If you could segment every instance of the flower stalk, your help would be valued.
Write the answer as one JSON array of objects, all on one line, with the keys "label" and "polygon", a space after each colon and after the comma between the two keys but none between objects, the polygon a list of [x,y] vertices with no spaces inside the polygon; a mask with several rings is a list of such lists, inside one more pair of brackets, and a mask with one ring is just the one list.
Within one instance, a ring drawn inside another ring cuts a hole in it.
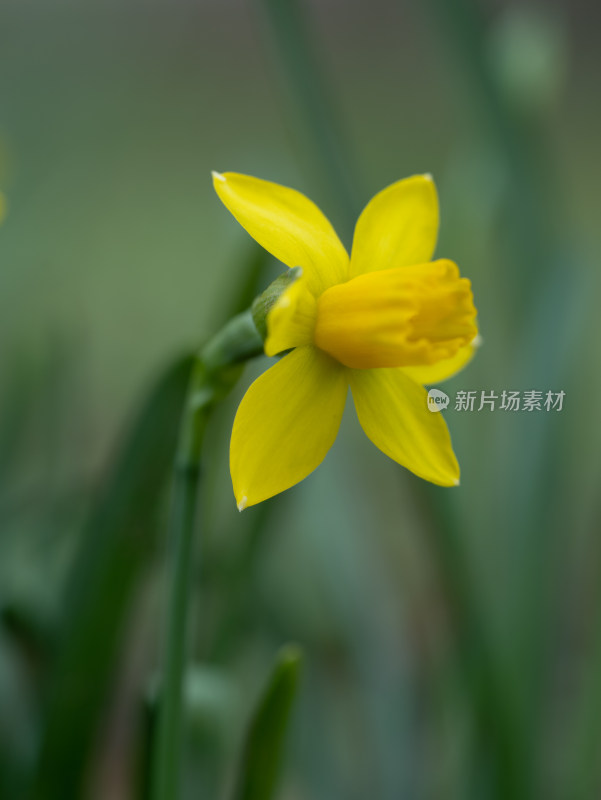
[{"label": "flower stalk", "polygon": [[154,743],[152,765],[152,800],[175,800],[179,795],[179,786],[183,709],[182,687],[185,667],[189,596],[192,572],[193,537],[196,524],[201,457],[203,438],[212,410],[232,389],[241,373],[244,362],[263,353],[263,343],[249,310],[231,319],[201,350],[192,371],[182,421],[174,473],[169,537],[171,546],[163,665],[157,726]]}]

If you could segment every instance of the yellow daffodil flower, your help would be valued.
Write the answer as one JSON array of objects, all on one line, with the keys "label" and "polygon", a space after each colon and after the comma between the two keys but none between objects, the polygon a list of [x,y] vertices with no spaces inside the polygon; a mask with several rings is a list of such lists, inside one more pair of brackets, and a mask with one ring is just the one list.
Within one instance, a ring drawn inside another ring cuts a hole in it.
[{"label": "yellow daffodil flower", "polygon": [[425,384],[436,383],[458,372],[473,356],[477,333],[471,286],[451,260],[431,260],[436,244],[439,222],[437,193],[431,176],[420,175],[401,180],[378,193],[363,210],[356,225],[350,259],[329,221],[309,199],[291,188],[236,173],[213,173],[215,191],[229,211],[258,243],[288,267],[300,267],[303,275],[283,292],[267,316],[266,354],[271,356],[290,351],[251,385],[237,410],[231,439],[230,468],[239,510],[274,496],[302,480],[321,463],[336,438],[350,386],[360,423],[368,437],[386,455],[424,479],[445,487],[459,484],[459,468],[442,414],[428,411]]}]

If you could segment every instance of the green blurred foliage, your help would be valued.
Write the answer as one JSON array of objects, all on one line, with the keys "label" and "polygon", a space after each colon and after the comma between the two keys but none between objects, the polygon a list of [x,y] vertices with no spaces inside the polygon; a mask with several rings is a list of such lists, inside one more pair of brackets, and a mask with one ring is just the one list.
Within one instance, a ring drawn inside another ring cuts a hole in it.
[{"label": "green blurred foliage", "polygon": [[280,650],[267,685],[254,713],[245,738],[243,753],[233,794],[234,800],[270,800],[275,794],[281,768],[282,757],[289,720],[299,681],[302,658],[302,654],[298,647],[288,645]]},{"label": "green blurred foliage", "polygon": [[[287,494],[239,516],[229,487],[227,443],[237,399],[267,362],[253,364],[208,430],[202,498],[203,540],[196,543],[184,767],[185,798],[216,797],[235,780],[241,736],[280,645],[294,639],[306,653],[306,672],[294,712],[279,796],[285,800],[535,797],[594,800],[601,790],[601,663],[600,530],[601,430],[594,413],[601,386],[599,314],[599,198],[598,8],[591,3],[488,3],[469,0],[312,2],[288,29],[290,4],[271,2],[19,2],[8,0],[0,11],[4,43],[0,51],[0,187],[8,202],[0,238],[0,797],[12,800],[45,763],[48,797],[143,797],[164,600],[165,540],[155,538],[163,520],[155,482],[147,484],[149,539],[119,556],[118,523],[105,530],[98,520],[98,499],[111,483],[124,420],[167,361],[202,342],[222,321],[249,275],[247,240],[213,195],[209,169],[237,170],[296,186],[318,202],[350,244],[350,209],[393,180],[419,171],[435,174],[443,212],[438,254],[454,258],[473,283],[485,345],[474,362],[447,390],[565,390],[562,413],[446,412],[462,471],[462,486],[452,494],[428,489],[375,451],[349,412],[335,447],[318,472]],[[110,615],[123,634],[99,656],[103,624],[91,624],[89,649],[67,623],[87,611],[91,620]],[[89,543],[115,560],[114,585],[94,583],[80,556]],[[174,402],[145,465],[151,475],[167,475],[172,460],[161,450],[178,420]],[[76,738],[84,789],[60,759],[42,754],[69,751]],[[84,700],[48,701],[58,674],[67,696],[72,685],[82,686]],[[73,685],[63,665],[69,653],[77,655]],[[264,285],[281,270],[272,263],[264,269]],[[85,733],[67,722],[74,707]],[[309,46],[311,70],[298,75]]]}]

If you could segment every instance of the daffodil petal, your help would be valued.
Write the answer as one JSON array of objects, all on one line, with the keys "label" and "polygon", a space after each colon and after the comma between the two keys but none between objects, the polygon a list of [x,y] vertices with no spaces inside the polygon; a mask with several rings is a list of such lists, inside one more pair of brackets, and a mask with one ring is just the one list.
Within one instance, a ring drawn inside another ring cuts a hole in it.
[{"label": "daffodil petal", "polygon": [[480,337],[476,336],[474,340],[469,344],[460,349],[453,357],[443,360],[431,365],[405,367],[404,372],[416,382],[425,385],[431,385],[439,383],[452,377],[464,368],[473,358],[480,345]]},{"label": "daffodil petal", "polygon": [[453,486],[459,484],[459,467],[452,448],[449,432],[441,413],[429,411],[427,405],[427,391],[408,377],[402,368],[384,368],[368,370],[349,370],[350,385],[359,420],[366,434],[377,447],[388,456],[420,477],[433,483],[445,486]]},{"label": "daffodil petal", "polygon": [[220,199],[236,219],[258,243],[288,267],[301,266],[311,291],[316,297],[325,289],[348,278],[348,255],[329,221],[314,203],[298,191],[267,181],[235,173],[213,173],[213,185]]},{"label": "daffodil petal", "polygon": [[351,256],[350,275],[352,277],[368,272],[418,264],[430,261],[435,250],[439,224],[438,200],[435,186],[431,176],[417,175],[399,181],[376,194],[363,210],[356,224]]},{"label": "daffodil petal", "polygon": [[335,440],[343,413],[348,387],[348,380],[345,369],[328,356],[311,346],[296,348],[259,377],[250,387],[241,402],[235,418],[230,445],[230,468],[236,500],[240,509],[256,504],[289,488],[304,479],[321,463]]}]

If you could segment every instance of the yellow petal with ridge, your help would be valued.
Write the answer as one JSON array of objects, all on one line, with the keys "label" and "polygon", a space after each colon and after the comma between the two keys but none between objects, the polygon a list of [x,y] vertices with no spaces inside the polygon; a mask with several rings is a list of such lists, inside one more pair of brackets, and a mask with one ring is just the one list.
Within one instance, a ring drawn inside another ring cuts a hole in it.
[{"label": "yellow petal with ridge", "polygon": [[454,454],[448,429],[441,414],[428,411],[426,390],[407,376],[403,369],[391,369],[349,370],[350,385],[360,424],[368,437],[385,454],[423,479],[442,486],[454,486],[459,484],[460,469]]},{"label": "yellow petal with ridge", "polygon": [[417,175],[399,181],[376,194],[361,213],[356,225],[351,256],[350,276],[354,277],[363,273],[429,262],[433,255],[438,235],[439,215],[437,191],[430,175]]},{"label": "yellow petal with ridge", "polygon": [[240,510],[269,498],[293,486],[309,475],[323,460],[336,438],[344,408],[348,389],[347,371],[329,357],[311,346],[296,348],[255,380],[242,399],[234,421],[230,447],[230,467],[235,497]]},{"label": "yellow petal with ridge", "polygon": [[316,205],[300,192],[271,182],[240,174],[230,172],[222,174],[213,172],[214,187],[220,199],[236,219],[258,243],[274,256],[289,267],[301,266],[310,290],[316,297],[325,289],[348,278],[348,255],[329,221]]}]

